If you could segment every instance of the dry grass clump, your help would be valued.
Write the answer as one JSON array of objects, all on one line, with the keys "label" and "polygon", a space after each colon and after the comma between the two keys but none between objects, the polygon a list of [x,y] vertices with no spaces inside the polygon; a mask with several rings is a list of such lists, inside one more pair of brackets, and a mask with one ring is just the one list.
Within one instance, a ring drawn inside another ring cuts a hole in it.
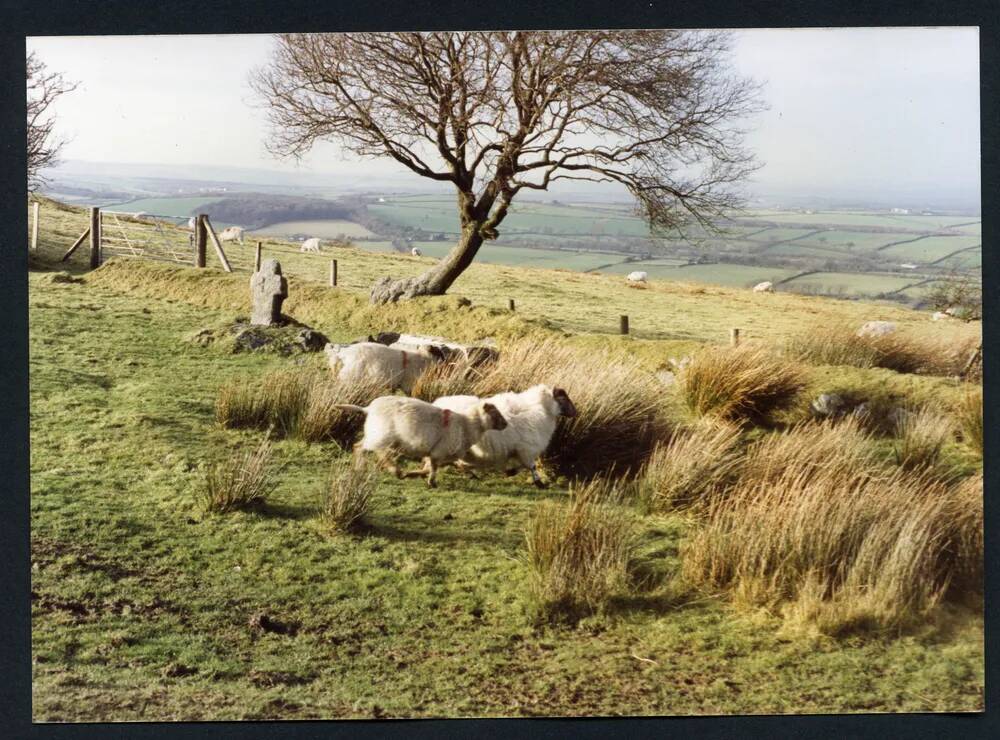
[{"label": "dry grass clump", "polygon": [[945,446],[954,436],[954,426],[952,420],[940,411],[930,406],[925,406],[917,410],[903,410],[897,418],[896,425],[898,439],[895,445],[895,453],[897,464],[912,469],[933,467],[941,461],[942,453]]},{"label": "dry grass clump", "polygon": [[275,485],[274,472],[271,465],[272,447],[269,437],[265,437],[255,449],[237,451],[221,462],[210,464],[206,475],[205,486],[202,492],[202,503],[206,511],[220,513],[246,508],[251,505],[263,502],[267,494],[273,490]]},{"label": "dry grass clump", "polygon": [[384,386],[368,380],[345,384],[335,378],[319,376],[313,379],[303,407],[297,416],[293,436],[307,442],[320,442],[333,440],[345,449],[350,447],[364,425],[365,415],[336,407],[340,404],[367,406],[374,398],[391,393]]},{"label": "dry grass clump", "polygon": [[982,458],[983,452],[984,423],[983,418],[983,392],[981,387],[974,387],[969,390],[960,403],[957,414],[957,418],[964,442]]},{"label": "dry grass clump", "polygon": [[629,582],[629,565],[636,553],[637,539],[633,521],[626,510],[621,507],[622,491],[607,479],[596,479],[571,492],[571,500],[565,504],[546,501],[537,505],[526,529],[527,558],[532,571],[532,591],[540,616],[547,619],[576,618],[602,609],[614,594],[627,589]]},{"label": "dry grass clump", "polygon": [[216,421],[228,428],[273,428],[277,436],[298,438],[310,442],[334,440],[344,447],[349,446],[365,421],[362,415],[336,408],[337,404],[367,405],[370,401],[389,391],[373,382],[344,383],[318,370],[279,370],[259,378],[235,378],[221,387],[216,402]]},{"label": "dry grass clump", "polygon": [[259,378],[235,378],[221,387],[216,401],[215,412],[217,422],[228,428],[251,428],[264,429],[272,426],[276,433],[282,436],[290,435],[305,404],[313,379],[311,375],[298,370],[279,370]]},{"label": "dry grass clump", "polygon": [[795,359],[817,365],[846,365],[863,368],[884,368],[903,373],[922,373],[940,375],[957,375],[975,342],[968,338],[958,341],[939,341],[914,337],[898,331],[876,336],[858,336],[856,327],[844,324],[826,327],[815,326],[788,341],[785,348],[787,353]]},{"label": "dry grass clump", "polygon": [[831,635],[861,629],[898,629],[912,622],[937,604],[955,581],[981,569],[982,551],[975,534],[976,516],[956,517],[955,512],[969,504],[970,494],[932,475],[896,469],[892,472],[851,472],[838,467],[813,472],[787,469],[773,480],[739,483],[714,503],[706,522],[681,548],[683,574],[690,582],[712,590],[727,590],[737,603],[779,608],[793,621],[806,623]]},{"label": "dry grass clump", "polygon": [[432,364],[423,371],[414,383],[411,392],[412,396],[428,402],[432,402],[444,396],[455,395],[475,395],[476,380],[481,377],[484,370],[479,370],[471,366],[467,361],[460,359],[454,361]]},{"label": "dry grass clump", "polygon": [[740,428],[730,425],[704,423],[675,435],[668,443],[658,445],[644,467],[638,486],[640,501],[648,511],[665,511],[705,505],[713,490],[723,485],[733,477],[741,458],[737,447],[740,437]]},{"label": "dry grass clump", "polygon": [[775,357],[764,348],[752,345],[745,345],[738,347],[715,347],[703,349],[694,355],[691,362],[679,373],[677,385],[687,406],[698,415],[710,415],[729,420],[763,421],[776,412],[793,406],[806,386],[806,375],[797,364]]},{"label": "dry grass clump", "polygon": [[748,448],[740,468],[741,485],[774,483],[789,471],[795,471],[804,483],[819,475],[849,474],[866,471],[874,472],[885,467],[878,455],[873,439],[856,419],[848,418],[836,421],[809,421],[798,424],[785,431],[766,435]]},{"label": "dry grass clump", "polygon": [[325,525],[338,532],[347,532],[357,527],[370,509],[376,488],[378,477],[374,467],[354,458],[351,464],[331,473],[321,515],[321,519]]}]

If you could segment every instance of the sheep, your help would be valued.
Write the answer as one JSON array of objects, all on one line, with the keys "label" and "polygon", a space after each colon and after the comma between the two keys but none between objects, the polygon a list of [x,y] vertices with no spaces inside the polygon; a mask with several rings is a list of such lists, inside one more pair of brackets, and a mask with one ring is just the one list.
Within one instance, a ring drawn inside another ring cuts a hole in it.
[{"label": "sheep", "polygon": [[[396,396],[384,396],[374,399],[367,407],[345,404],[337,406],[366,414],[363,437],[355,447],[355,455],[361,457],[367,452],[373,453],[399,478],[417,477],[426,474],[428,488],[436,487],[436,472],[440,465],[456,461],[465,455],[471,446],[492,430],[502,431],[508,426],[505,418],[491,402],[477,402],[461,412],[444,409],[418,399]],[[424,470],[403,473],[398,466],[398,457],[424,460]]]},{"label": "sheep", "polygon": [[856,333],[857,337],[875,337],[887,335],[892,333],[896,330],[897,326],[895,322],[876,320],[878,321],[868,321],[860,327]]},{"label": "sheep", "polygon": [[520,393],[506,392],[482,400],[474,396],[445,396],[434,401],[435,406],[457,412],[464,412],[480,403],[487,402],[494,405],[507,421],[506,429],[487,432],[460,460],[460,465],[478,468],[505,468],[512,460],[529,471],[535,486],[543,489],[545,485],[537,471],[536,460],[544,453],[552,438],[560,416],[575,417],[578,412],[564,389],[545,385],[536,385]]},{"label": "sheep", "polygon": [[411,255],[415,257],[420,257],[422,254],[420,249],[414,246],[411,250]]},{"label": "sheep", "polygon": [[310,252],[321,253],[321,243],[319,238],[314,237],[304,240],[299,251],[304,252]]},{"label": "sheep", "polygon": [[633,271],[627,275],[626,280],[630,283],[643,283],[647,282],[648,278],[648,273],[644,271]]},{"label": "sheep", "polygon": [[447,357],[444,350],[436,345],[424,345],[412,351],[394,348],[373,342],[360,342],[343,347],[339,347],[329,344],[325,346],[331,369],[336,370],[342,382],[360,382],[365,379],[393,389],[401,389],[409,395],[416,380],[432,363],[445,361]]},{"label": "sheep", "polygon": [[219,235],[219,242],[236,241],[242,245],[244,242],[244,229],[237,226],[231,226],[224,229]]},{"label": "sheep", "polygon": [[467,345],[454,342],[438,337],[390,333],[380,333],[378,337],[369,341],[378,341],[394,348],[414,351],[422,345],[431,344],[441,347],[449,359],[457,354],[462,356],[472,367],[479,367],[494,361],[499,357],[499,352],[492,346],[492,340],[485,340],[485,344]]},{"label": "sheep", "polygon": [[774,288],[772,281],[765,281],[755,285],[752,289],[754,293],[774,293]]}]

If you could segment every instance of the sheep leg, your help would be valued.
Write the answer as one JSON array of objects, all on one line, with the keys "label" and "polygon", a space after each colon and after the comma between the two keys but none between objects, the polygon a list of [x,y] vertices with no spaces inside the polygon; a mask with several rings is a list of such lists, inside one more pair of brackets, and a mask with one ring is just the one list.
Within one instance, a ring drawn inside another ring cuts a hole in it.
[{"label": "sheep leg", "polygon": [[437,486],[436,477],[436,467],[433,458],[427,457],[425,460],[425,467],[428,472],[427,482],[428,488],[434,488]]},{"label": "sheep leg", "polygon": [[461,460],[453,462],[454,467],[460,471],[466,473],[470,477],[476,480],[480,480],[480,476],[477,474],[472,466]]},{"label": "sheep leg", "polygon": [[528,458],[525,454],[518,452],[517,455],[518,460],[523,467],[530,471],[533,484],[538,488],[543,489],[547,487],[547,484],[543,482],[537,470],[537,467],[534,459]]}]

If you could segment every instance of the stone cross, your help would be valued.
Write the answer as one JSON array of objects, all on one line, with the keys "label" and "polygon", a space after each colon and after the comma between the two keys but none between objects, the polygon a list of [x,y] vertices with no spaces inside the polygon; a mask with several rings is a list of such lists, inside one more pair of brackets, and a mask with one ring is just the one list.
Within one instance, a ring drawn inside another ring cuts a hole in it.
[{"label": "stone cross", "polygon": [[265,259],[262,263],[259,271],[254,273],[250,280],[251,296],[251,316],[250,323],[254,325],[273,325],[281,323],[281,306],[288,294],[287,279],[282,276],[280,263],[274,259]]}]

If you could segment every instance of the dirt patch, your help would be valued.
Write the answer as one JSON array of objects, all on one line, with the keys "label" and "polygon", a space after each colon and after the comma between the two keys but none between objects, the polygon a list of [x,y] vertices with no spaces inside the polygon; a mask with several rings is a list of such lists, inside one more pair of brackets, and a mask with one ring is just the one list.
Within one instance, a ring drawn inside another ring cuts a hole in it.
[{"label": "dirt patch", "polygon": [[263,632],[293,636],[297,634],[301,624],[298,622],[285,622],[272,617],[263,612],[258,612],[251,616],[248,623],[252,631],[257,632]]}]

